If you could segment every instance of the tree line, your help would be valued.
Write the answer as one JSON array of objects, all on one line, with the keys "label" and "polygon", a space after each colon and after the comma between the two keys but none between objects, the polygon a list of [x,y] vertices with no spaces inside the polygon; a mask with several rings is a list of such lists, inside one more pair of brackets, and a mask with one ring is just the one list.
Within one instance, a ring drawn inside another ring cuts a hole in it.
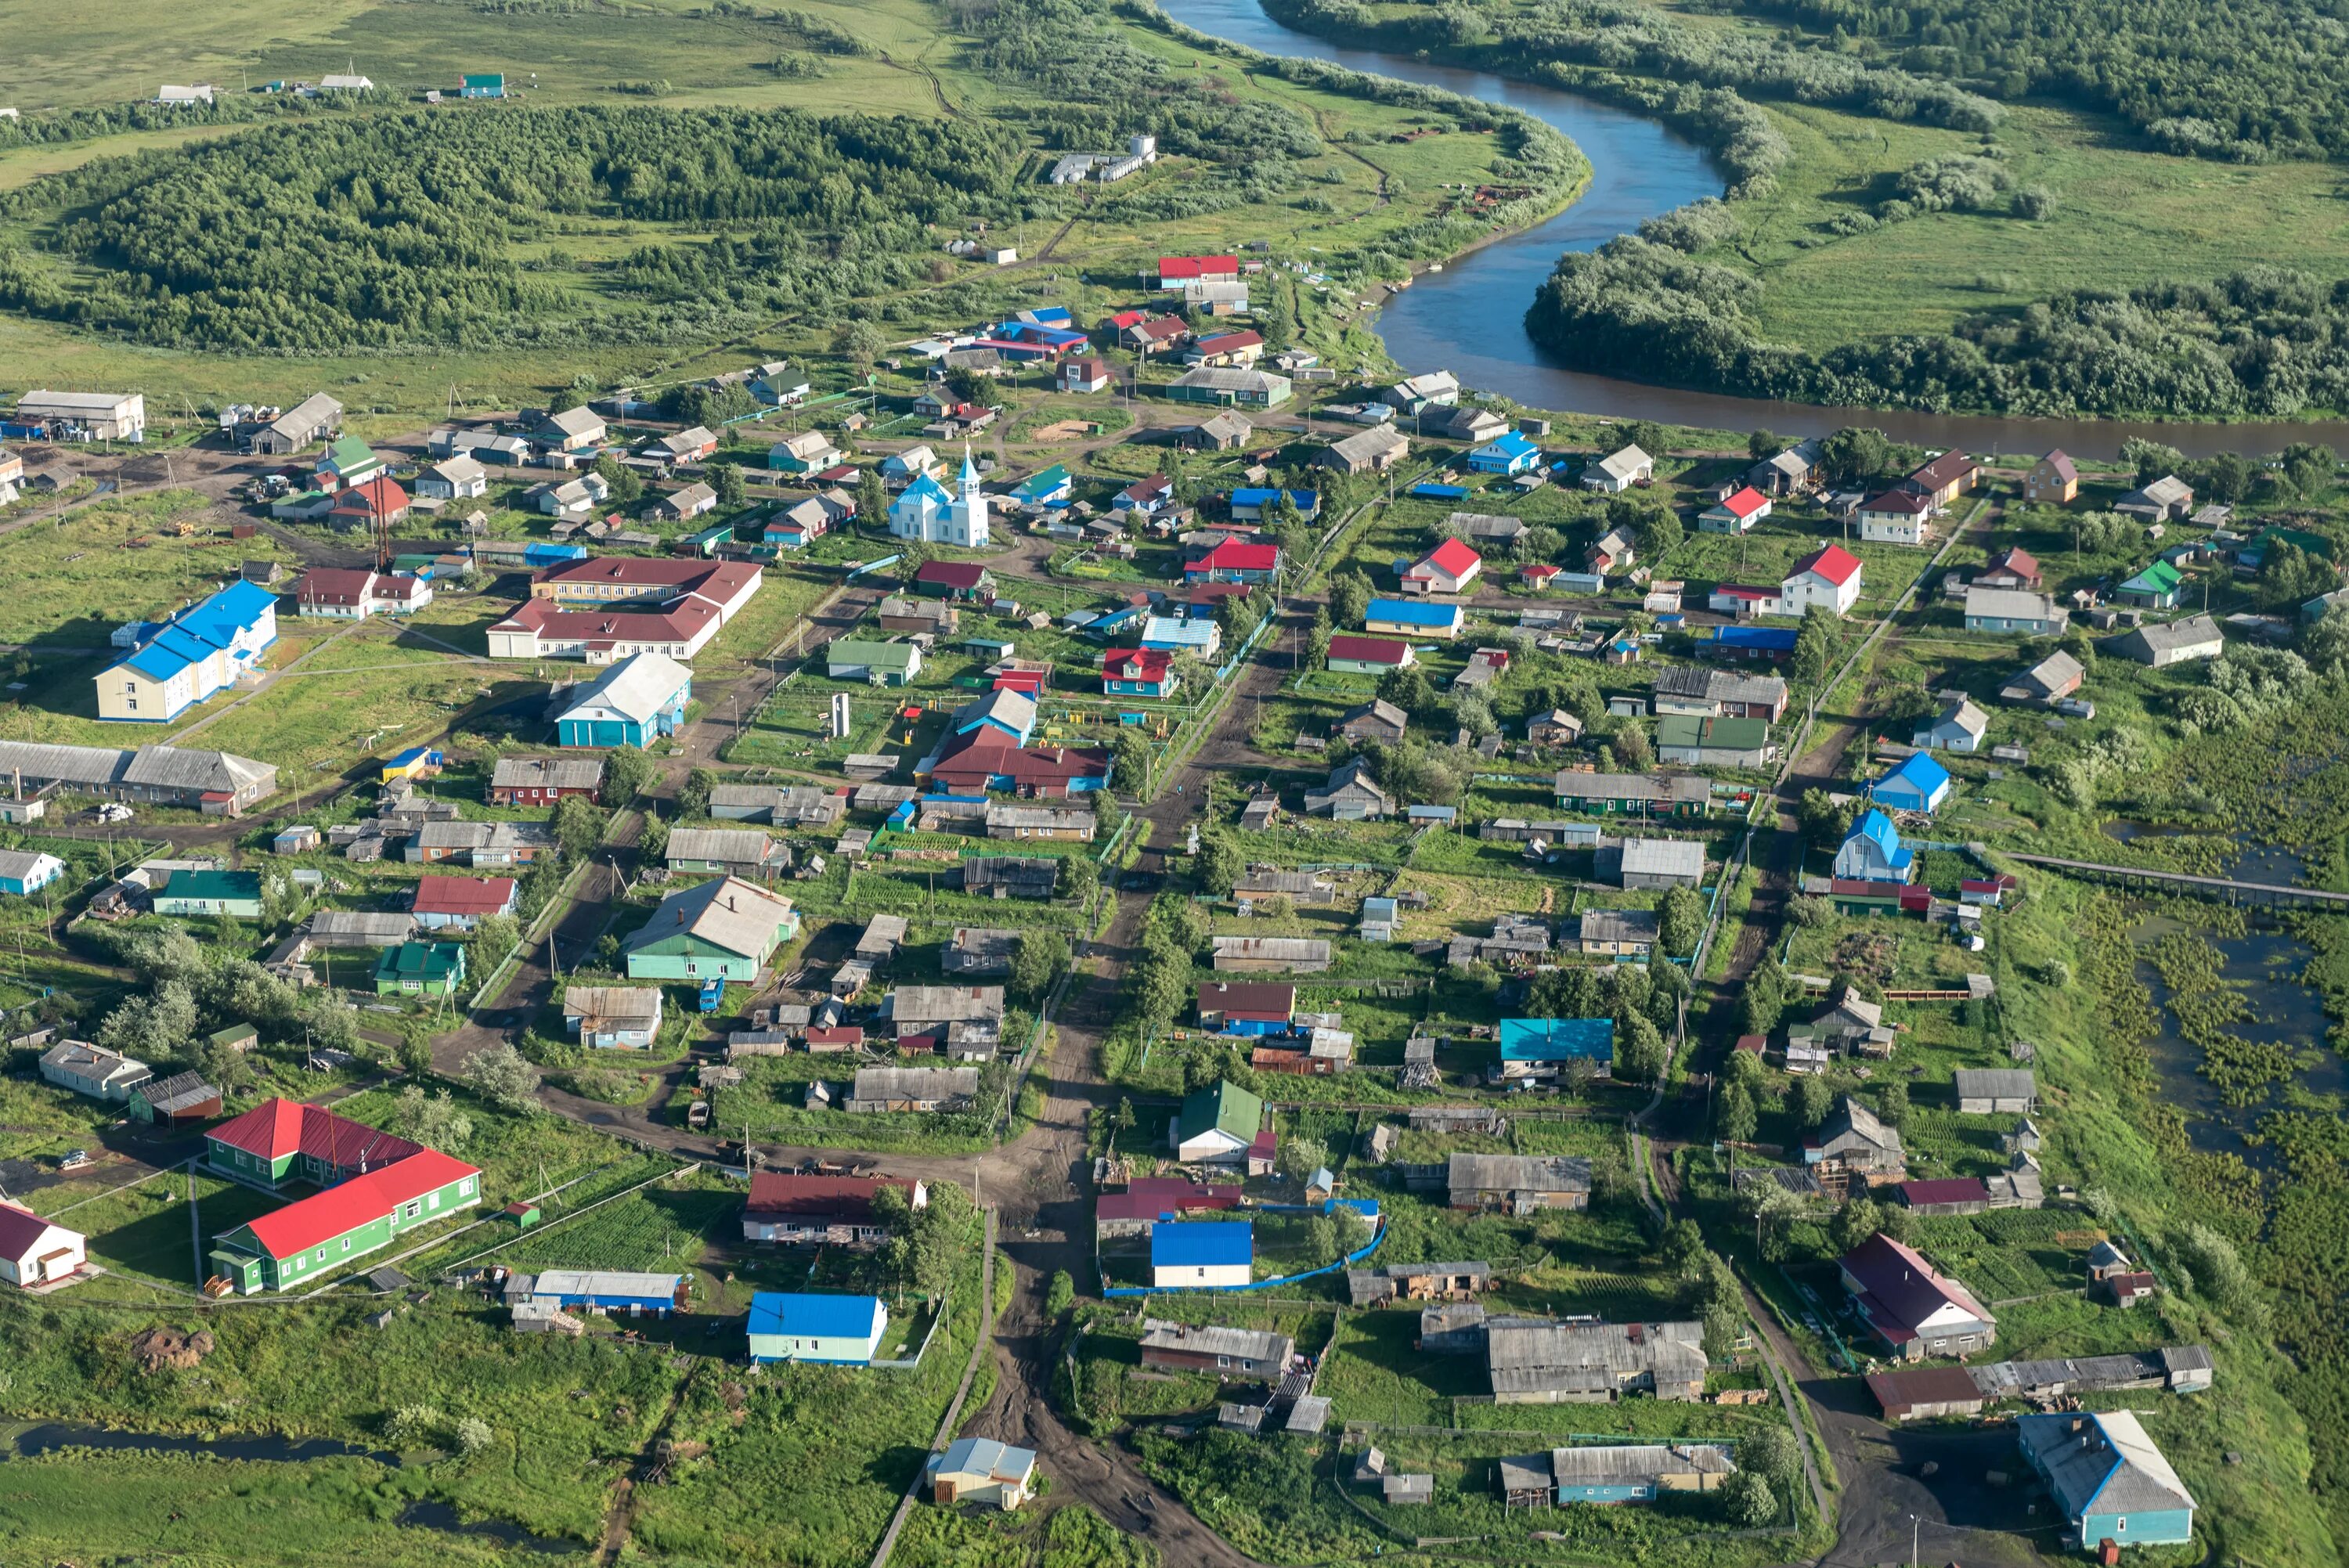
[{"label": "tree line", "polygon": [[2127,291],[2075,290],[2014,311],[1985,311],[1960,318],[1947,334],[1898,334],[1839,346],[1822,354],[1764,340],[1754,320],[1762,288],[1757,279],[1643,236],[1622,236],[1594,253],[1564,255],[1526,316],[1528,333],[1579,369],[1768,398],[1930,409],[1982,409],[2038,416],[2141,414],[2216,418],[2281,418],[2349,403],[2349,284],[2282,268],[2254,268],[2209,283],[2157,282]]},{"label": "tree line", "polygon": [[[579,108],[460,116],[406,113],[270,128],[220,142],[105,160],[37,181],[0,204],[0,215],[41,225],[40,252],[0,251],[0,305],[169,346],[318,352],[522,341],[660,339],[736,311],[766,313],[888,287],[927,263],[924,225],[1000,211],[1017,152],[1008,133],[988,122],[746,111]],[[721,226],[710,245],[649,244],[606,266],[585,268],[598,288],[587,296],[517,267],[510,246],[547,233],[553,218]]]},{"label": "tree line", "polygon": [[2340,157],[2349,152],[2349,57],[2338,46],[2337,10],[2303,0],[2076,0],[2053,6],[2024,0],[1713,0],[1719,10],[1763,12],[1819,31],[1831,49],[1898,61],[1909,71],[1962,81],[1971,91],[2010,101],[2033,96],[2066,98],[2086,108],[2117,114],[2167,151],[2242,161]]}]

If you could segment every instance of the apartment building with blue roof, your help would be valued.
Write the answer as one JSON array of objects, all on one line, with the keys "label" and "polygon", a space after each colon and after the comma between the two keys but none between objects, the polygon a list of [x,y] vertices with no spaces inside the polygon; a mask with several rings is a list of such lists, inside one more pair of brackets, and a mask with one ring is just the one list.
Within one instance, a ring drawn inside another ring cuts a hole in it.
[{"label": "apartment building with blue roof", "polygon": [[276,595],[257,584],[239,580],[153,627],[129,653],[95,677],[99,718],[123,722],[166,722],[229,686],[249,670],[259,667],[263,653],[276,641]]}]

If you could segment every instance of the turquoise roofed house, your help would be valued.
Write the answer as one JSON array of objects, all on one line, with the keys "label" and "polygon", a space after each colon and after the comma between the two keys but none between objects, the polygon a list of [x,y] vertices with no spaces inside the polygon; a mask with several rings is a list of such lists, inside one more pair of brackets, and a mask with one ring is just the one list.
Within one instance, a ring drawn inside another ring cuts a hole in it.
[{"label": "turquoise roofed house", "polygon": [[1614,1020],[1610,1017],[1567,1019],[1541,1018],[1504,1019],[1499,1023],[1498,1062],[1492,1075],[1495,1081],[1526,1082],[1555,1080],[1572,1061],[1582,1060],[1611,1066],[1614,1045]]},{"label": "turquoise roofed house", "polygon": [[1506,475],[1514,475],[1537,466],[1540,460],[1540,449],[1522,433],[1511,431],[1470,452],[1467,461],[1470,469],[1475,472]]},{"label": "turquoise roofed house", "polygon": [[1933,812],[1945,800],[1952,787],[1951,776],[1938,760],[1920,751],[1912,755],[1868,789],[1869,798],[1876,803],[1893,810],[1922,813]]},{"label": "turquoise roofed house", "polygon": [[503,98],[506,95],[505,78],[502,73],[467,73],[461,78],[460,97],[466,99],[487,98]]},{"label": "turquoise roofed house", "polygon": [[1898,830],[1882,811],[1870,809],[1855,823],[1837,851],[1833,867],[1836,879],[1852,881],[1908,882],[1914,869],[1914,851],[1903,844]]},{"label": "turquoise roofed house", "polygon": [[2158,609],[2176,608],[2182,583],[2182,575],[2177,567],[2168,560],[2158,560],[2139,573],[2123,583],[2115,591],[2115,596],[2120,603],[2141,608]]},{"label": "turquoise roofed house", "polygon": [[2197,1504],[2175,1470],[2132,1413],[2118,1411],[2108,1413],[2023,1414],[2016,1418],[2016,1433],[2022,1452],[2046,1483],[2072,1532],[2069,1544],[2095,1553],[2108,1543],[2117,1546],[2190,1543]]},{"label": "turquoise roofed house", "polygon": [[1072,477],[1065,465],[1054,464],[1016,485],[1009,494],[1013,500],[1026,507],[1040,508],[1058,505],[1070,500],[1073,486]]},{"label": "turquoise roofed house", "polygon": [[842,1366],[867,1366],[874,1359],[890,1322],[885,1303],[873,1295],[758,1292],[753,1296],[747,1322],[750,1356],[754,1363],[800,1362]]},{"label": "turquoise roofed house", "polygon": [[178,871],[171,872],[165,884],[152,894],[152,906],[157,914],[183,917],[199,916],[258,918],[262,913],[262,880],[259,872],[236,871]]}]

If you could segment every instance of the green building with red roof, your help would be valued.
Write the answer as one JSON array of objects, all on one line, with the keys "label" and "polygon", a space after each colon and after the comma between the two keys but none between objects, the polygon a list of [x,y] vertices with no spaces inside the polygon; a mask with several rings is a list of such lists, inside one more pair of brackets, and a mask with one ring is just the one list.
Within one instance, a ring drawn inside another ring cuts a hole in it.
[{"label": "green building with red roof", "polygon": [[308,1282],[420,1226],[481,1202],[481,1170],[451,1157],[316,1107],[277,1098],[208,1131],[206,1161],[221,1173],[274,1191],[288,1181],[310,1182],[322,1190],[216,1236],[209,1259],[212,1275],[240,1294],[284,1290]]}]

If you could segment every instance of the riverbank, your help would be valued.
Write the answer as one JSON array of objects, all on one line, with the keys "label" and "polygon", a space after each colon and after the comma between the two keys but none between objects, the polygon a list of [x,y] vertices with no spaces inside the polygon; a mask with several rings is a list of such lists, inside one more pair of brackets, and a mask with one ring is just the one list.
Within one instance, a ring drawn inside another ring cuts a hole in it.
[{"label": "riverbank", "polygon": [[[1668,112],[1674,84],[1544,63],[1488,41],[1426,48],[1405,22],[1342,27],[1298,0],[1273,0],[1281,18],[1312,24],[1309,33],[1275,19],[1251,0],[1179,0],[1168,12],[1187,26],[1266,53],[1295,54],[1503,98],[1567,131],[1597,164],[1592,194],[1563,218],[1434,277],[1450,280],[1428,294],[1426,278],[1387,306],[1377,326],[1395,361],[1413,371],[1447,366],[1470,383],[1536,407],[1707,428],[1817,434],[1847,423],[1876,424],[1900,441],[1997,451],[2059,446],[2079,456],[2111,456],[2132,437],[2159,441],[2193,456],[2277,450],[2297,440],[2349,444],[2349,420],[2080,418],[1951,412],[1955,399],[1936,394],[1906,409],[1831,395],[1818,401],[1741,396],[1660,384],[1657,355],[1642,352],[1630,382],[1533,342],[1518,319],[1566,253],[1588,251],[1724,187],[1708,152],[1644,115]],[[2076,118],[2038,108],[2016,111],[2002,131],[2017,181],[2053,179],[2061,204],[2057,222],[2033,223],[1979,213],[1939,212],[1840,236],[1822,225],[1919,160],[1974,150],[1979,138],[1804,105],[1764,106],[1795,151],[1768,190],[1742,190],[1731,208],[1742,227],[1733,241],[1697,253],[1697,261],[1763,278],[1750,334],[1780,341],[1949,325],[1969,311],[2015,309],[2039,294],[2084,283],[2132,286],[2199,260],[2209,273],[2323,250],[2305,165],[2252,178],[2279,184],[2262,224],[2195,246],[2210,165],[2115,145]],[[2143,222],[2163,229],[2160,243],[2111,244]],[[1866,392],[1865,378],[1841,377],[1826,390]],[[1655,315],[1664,320],[1689,302],[1676,295]],[[1787,319],[1786,300],[1815,314]]]}]

